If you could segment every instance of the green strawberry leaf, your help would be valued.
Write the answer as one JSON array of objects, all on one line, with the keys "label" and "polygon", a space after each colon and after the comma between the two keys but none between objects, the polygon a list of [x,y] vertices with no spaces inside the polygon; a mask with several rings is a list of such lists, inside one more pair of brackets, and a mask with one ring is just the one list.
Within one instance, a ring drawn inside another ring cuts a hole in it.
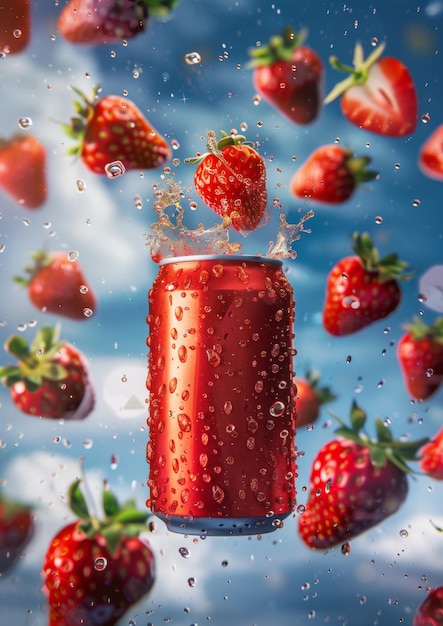
[{"label": "green strawberry leaf", "polygon": [[364,426],[367,418],[366,413],[363,409],[358,406],[355,399],[352,404],[350,416],[351,424],[352,429],[354,433],[359,433]]},{"label": "green strawberry leaf", "polygon": [[380,418],[376,418],[375,422],[377,437],[379,442],[387,443],[391,443],[394,439],[390,430]]},{"label": "green strawberry leaf", "polygon": [[120,542],[122,531],[121,525],[117,524],[112,524],[109,526],[101,528],[100,534],[102,535],[106,543],[108,549],[111,555],[115,553],[117,549]]},{"label": "green strawberry leaf", "polygon": [[103,494],[103,508],[104,512],[107,517],[113,517],[116,513],[120,511],[120,506],[118,501],[115,495],[108,489],[104,489]]},{"label": "green strawberry leaf", "polygon": [[71,509],[75,515],[84,520],[88,521],[90,520],[90,516],[86,500],[80,488],[81,479],[77,479],[74,483],[72,483],[68,491],[68,498]]},{"label": "green strawberry leaf", "polygon": [[116,514],[113,519],[116,523],[127,524],[135,523],[136,524],[145,523],[150,515],[147,512],[141,511],[135,508],[132,508],[127,510],[123,510]]},{"label": "green strawberry leaf", "polygon": [[52,362],[48,361],[41,362],[39,369],[40,379],[43,378],[53,381],[60,381],[64,380],[68,377],[68,373],[65,367],[57,363]]},{"label": "green strawberry leaf", "polygon": [[10,338],[5,345],[5,349],[19,360],[25,362],[30,360],[31,356],[28,345],[25,339],[22,337],[15,335]]},{"label": "green strawberry leaf", "polygon": [[375,446],[369,446],[370,456],[372,462],[376,467],[380,467],[384,466],[389,456],[386,450],[382,448]]}]

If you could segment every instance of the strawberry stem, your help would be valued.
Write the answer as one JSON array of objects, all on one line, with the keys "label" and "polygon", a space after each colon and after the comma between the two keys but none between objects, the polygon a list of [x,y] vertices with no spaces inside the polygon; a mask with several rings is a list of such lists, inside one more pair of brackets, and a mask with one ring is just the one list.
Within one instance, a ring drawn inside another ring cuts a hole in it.
[{"label": "strawberry stem", "polygon": [[328,104],[340,96],[351,87],[358,85],[362,85],[367,82],[370,69],[371,69],[383,54],[385,47],[384,41],[364,60],[364,56],[363,49],[360,43],[356,44],[354,51],[352,67],[344,64],[335,56],[330,57],[330,64],[332,68],[349,74],[349,76],[335,85],[335,86],[324,99],[324,105]]},{"label": "strawberry stem", "polygon": [[399,260],[397,254],[391,253],[382,258],[379,257],[379,253],[372,240],[367,232],[362,233],[356,232],[352,236],[353,244],[353,250],[360,258],[365,270],[378,275],[378,281],[382,283],[391,280],[409,280],[413,274],[407,262]]},{"label": "strawberry stem", "polygon": [[339,423],[339,427],[334,431],[337,435],[354,442],[369,449],[372,462],[377,467],[383,466],[388,460],[406,473],[415,473],[408,465],[409,461],[419,461],[418,451],[429,441],[429,438],[423,438],[418,440],[410,441],[395,440],[390,429],[381,418],[376,418],[375,422],[376,438],[370,438],[362,431],[367,421],[367,413],[353,400],[350,412],[350,426],[341,419],[329,411],[330,415]]},{"label": "strawberry stem", "polygon": [[303,29],[297,34],[291,27],[287,26],[284,30],[282,35],[277,35],[270,38],[267,45],[249,49],[249,53],[251,60],[246,67],[251,69],[266,66],[270,66],[279,61],[291,61],[294,50],[302,45],[307,35],[307,29]]}]

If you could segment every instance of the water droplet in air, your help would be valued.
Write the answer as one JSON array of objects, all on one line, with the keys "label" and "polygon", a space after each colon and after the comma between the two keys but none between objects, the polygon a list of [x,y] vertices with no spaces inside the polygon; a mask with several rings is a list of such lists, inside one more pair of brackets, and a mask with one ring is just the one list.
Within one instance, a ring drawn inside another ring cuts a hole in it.
[{"label": "water droplet in air", "polygon": [[29,117],[23,117],[19,119],[18,123],[20,128],[24,130],[27,130],[31,128],[33,123],[31,118]]},{"label": "water droplet in air", "polygon": [[196,579],[194,577],[190,577],[189,579],[188,577],[188,585],[191,587],[195,587],[196,585]]},{"label": "water droplet in air", "polygon": [[375,222],[378,226],[379,225],[383,223],[383,217],[381,216],[376,216],[375,218]]},{"label": "water droplet in air", "polygon": [[108,563],[106,558],[104,557],[97,557],[94,562],[94,569],[97,571],[102,571],[106,569]]},{"label": "water droplet in air", "polygon": [[14,38],[19,39],[22,35],[22,31],[19,29],[14,29],[13,34]]},{"label": "water droplet in air", "polygon": [[422,115],[421,119],[422,123],[427,124],[431,119],[431,117],[429,113],[426,113]]},{"label": "water droplet in air", "polygon": [[179,550],[179,554],[184,558],[189,558],[190,556],[190,551],[185,547],[180,547]]},{"label": "water droplet in air", "polygon": [[412,202],[412,206],[415,207],[416,207],[420,206],[421,202],[419,199],[414,199]]},{"label": "water droplet in air", "polygon": [[341,545],[341,551],[344,556],[348,556],[350,554],[351,548],[351,544],[348,542],[345,543]]},{"label": "water droplet in air", "polygon": [[69,261],[71,262],[75,262],[78,259],[79,255],[78,251],[72,250],[73,251],[69,251],[67,256]]},{"label": "water droplet in air", "polygon": [[407,530],[405,529],[400,530],[400,534],[399,532],[401,538],[407,538],[409,535]]},{"label": "water droplet in air", "polygon": [[118,177],[122,175],[127,171],[124,165],[121,161],[115,161],[105,165],[104,169],[106,174],[108,178],[114,178]]},{"label": "water droplet in air", "polygon": [[118,457],[116,454],[112,454],[111,457],[110,466],[112,470],[113,470],[117,469],[118,465]]},{"label": "water droplet in air", "polygon": [[201,63],[202,61],[201,55],[197,52],[193,52],[187,53],[184,58],[185,58],[185,62],[189,65],[193,65]]},{"label": "water droplet in air", "polygon": [[93,440],[91,439],[85,439],[83,442],[83,447],[88,450],[92,448],[93,446]]}]

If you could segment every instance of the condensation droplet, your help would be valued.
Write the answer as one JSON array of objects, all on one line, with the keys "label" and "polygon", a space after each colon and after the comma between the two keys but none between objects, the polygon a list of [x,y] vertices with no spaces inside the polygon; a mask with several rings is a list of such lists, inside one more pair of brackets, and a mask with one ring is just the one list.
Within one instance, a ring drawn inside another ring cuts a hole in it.
[{"label": "condensation droplet", "polygon": [[72,251],[69,251],[67,257],[70,262],[76,262],[79,256],[79,252],[74,250],[70,250]]},{"label": "condensation droplet", "polygon": [[349,542],[345,542],[341,547],[341,552],[344,556],[348,556],[350,553],[351,549],[351,545]]},{"label": "condensation droplet", "polygon": [[106,558],[104,557],[97,557],[94,561],[94,569],[97,571],[102,571],[106,569],[108,562]]},{"label": "condensation droplet", "polygon": [[187,582],[190,587],[195,587],[197,582],[195,578],[196,577],[189,577]]}]

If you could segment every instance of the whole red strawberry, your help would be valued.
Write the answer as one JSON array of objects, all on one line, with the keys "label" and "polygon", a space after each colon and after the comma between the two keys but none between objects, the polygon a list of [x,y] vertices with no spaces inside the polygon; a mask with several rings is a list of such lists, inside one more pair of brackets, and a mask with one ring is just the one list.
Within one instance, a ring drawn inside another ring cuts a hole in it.
[{"label": "whole red strawberry", "polygon": [[397,347],[397,356],[403,376],[405,386],[409,394],[416,400],[425,400],[436,393],[443,381],[443,318],[439,317],[431,326],[426,325],[420,318],[415,318],[412,324],[405,325],[406,332],[401,338]]},{"label": "whole red strawberry", "polygon": [[149,15],[164,15],[174,7],[178,0],[70,0],[62,10],[57,22],[57,28],[63,38],[74,44],[88,44],[92,45],[118,43],[134,37],[146,29]]},{"label": "whole red strawberry", "polygon": [[231,226],[238,231],[251,231],[258,227],[265,213],[267,202],[266,173],[266,166],[264,160],[251,146],[246,143],[246,138],[242,135],[228,135],[222,131],[221,139],[217,142],[215,135],[212,131],[208,135],[207,153],[185,160],[190,163],[198,163],[194,176],[194,185],[197,192],[203,201],[222,218],[227,226]]},{"label": "whole red strawberry", "polygon": [[120,175],[126,170],[140,170],[156,168],[165,164],[171,157],[172,151],[165,139],[154,129],[134,103],[125,97],[112,95],[97,99],[98,88],[95,88],[93,101],[88,100],[81,91],[74,89],[81,100],[74,103],[78,115],[71,119],[71,124],[64,124],[63,127],[67,134],[76,139],[77,143],[68,153],[80,157],[87,167],[96,174],[109,175],[109,168],[114,163]]},{"label": "whole red strawberry", "polygon": [[412,626],[438,626],[442,624],[443,606],[443,586],[437,587],[430,590],[425,599],[418,608],[413,618]]},{"label": "whole red strawberry", "polygon": [[326,331],[335,336],[347,335],[358,331],[373,323],[390,315],[398,306],[401,300],[401,290],[398,283],[399,279],[407,279],[411,276],[407,271],[407,263],[399,260],[397,255],[392,253],[380,259],[378,252],[367,233],[355,233],[353,237],[354,245],[353,249],[356,255],[343,258],[333,267],[327,278],[325,299],[323,311],[323,325]]},{"label": "whole red strawberry", "polygon": [[87,363],[82,353],[69,343],[59,340],[59,327],[44,327],[39,330],[30,347],[23,337],[15,335],[6,342],[5,349],[18,359],[18,364],[0,368],[0,378],[9,389],[12,400],[18,409],[24,413],[37,417],[70,420],[84,419],[94,408],[94,391],[90,381]]},{"label": "whole red strawberry", "polygon": [[49,254],[40,250],[31,256],[35,265],[24,268],[29,277],[15,277],[16,282],[27,288],[28,296],[35,307],[42,311],[77,320],[85,320],[93,316],[96,309],[96,296],[85,277],[76,255],[72,260],[66,252],[57,251]]},{"label": "whole red strawberry", "polygon": [[420,451],[420,457],[419,464],[422,471],[436,480],[443,480],[443,427],[433,439],[423,446],[423,447]]},{"label": "whole red strawberry", "polygon": [[366,414],[354,401],[351,411],[351,426],[346,426],[343,422],[336,432],[338,437],[324,445],[313,460],[310,477],[310,490],[305,509],[299,517],[299,533],[306,545],[312,549],[327,549],[344,543],[383,521],[398,510],[406,499],[408,491],[407,473],[411,471],[407,466],[407,461],[417,461],[416,451],[428,440],[412,441],[396,441],[381,419],[375,421],[378,440],[374,440],[361,433],[366,421]]},{"label": "whole red strawberry", "polygon": [[15,135],[10,139],[0,139],[0,189],[7,194],[19,205],[28,209],[37,209],[45,202],[47,195],[46,168],[47,162],[46,151],[42,144],[32,135]]},{"label": "whole red strawberry", "polygon": [[1,6],[0,39],[0,52],[7,54],[16,54],[22,52],[28,46],[31,36],[31,0],[3,0]]},{"label": "whole red strawberry", "polygon": [[105,516],[103,520],[90,515],[77,481],[71,486],[69,496],[72,510],[81,519],[69,524],[59,531],[52,540],[47,550],[42,567],[43,586],[42,591],[46,596],[49,609],[49,626],[77,626],[81,624],[88,626],[114,626],[127,610],[149,592],[155,582],[155,566],[154,555],[146,536],[148,515],[136,508],[134,502],[130,501],[121,506],[109,490],[105,490],[103,496],[103,508]]},{"label": "whole red strawberry", "polygon": [[275,36],[271,38],[268,45],[249,50],[252,60],[248,66],[254,68],[253,75],[253,83],[256,90],[262,97],[293,122],[300,124],[308,124],[315,120],[318,116],[321,104],[323,81],[323,64],[317,53],[309,47],[302,45],[305,35],[303,30],[299,35],[295,34],[291,28],[286,28],[282,36]]},{"label": "whole red strawberry", "polygon": [[19,558],[22,552],[33,536],[34,528],[34,523],[32,509],[24,504],[0,496],[0,575],[6,574]]},{"label": "whole red strawberry", "polygon": [[345,202],[351,197],[358,186],[377,178],[377,173],[366,168],[371,159],[367,157],[356,157],[352,151],[335,144],[321,146],[313,151],[306,161],[295,171],[290,183],[290,190],[296,196],[303,199],[310,199],[316,202],[327,204],[339,204]]},{"label": "whole red strawberry", "polygon": [[443,181],[443,124],[440,124],[426,140],[419,151],[418,164],[421,170],[425,175],[438,181]]},{"label": "whole red strawberry", "polygon": [[328,387],[320,386],[320,374],[316,371],[308,371],[304,377],[294,377],[293,381],[295,386],[296,420],[296,427],[299,428],[313,423],[318,419],[322,405],[335,400],[336,396],[332,393]]},{"label": "whole red strawberry", "polygon": [[413,133],[417,125],[418,113],[417,94],[413,79],[405,65],[397,59],[392,57],[382,57],[385,48],[384,44],[379,45],[365,61],[362,46],[357,44],[354,51],[353,67],[344,65],[335,57],[330,58],[331,66],[350,75],[347,78],[336,85],[324,100],[325,105],[329,103],[339,96],[342,113],[352,123],[365,130],[386,136],[399,137]]}]

